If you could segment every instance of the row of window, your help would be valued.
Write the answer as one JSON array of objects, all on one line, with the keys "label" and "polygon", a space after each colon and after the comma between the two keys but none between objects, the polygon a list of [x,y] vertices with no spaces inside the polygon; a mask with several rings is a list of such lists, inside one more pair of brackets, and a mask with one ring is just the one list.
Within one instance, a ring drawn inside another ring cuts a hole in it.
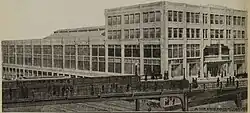
[{"label": "row of window", "polygon": [[175,11],[169,10],[168,13],[168,21],[178,22],[182,22],[183,20],[183,12],[181,11]]},{"label": "row of window", "polygon": [[183,38],[183,28],[173,28],[169,27],[168,30],[168,38]]},{"label": "row of window", "polygon": [[118,16],[109,16],[108,19],[108,25],[120,25],[121,23],[121,15],[116,15]]},{"label": "row of window", "polygon": [[187,53],[187,57],[199,57],[200,55],[200,45],[198,44],[187,44],[187,51],[186,49]]},{"label": "row of window", "polygon": [[234,55],[238,55],[245,54],[245,44],[234,44]]},{"label": "row of window", "polygon": [[144,38],[161,38],[161,29],[159,28],[144,28],[143,31]]},{"label": "row of window", "polygon": [[159,11],[153,11],[149,12],[143,12],[143,23],[153,22],[157,22],[161,21],[161,12]]},{"label": "row of window", "polygon": [[125,29],[124,31],[125,39],[129,39],[140,38],[140,29]]},{"label": "row of window", "polygon": [[186,37],[189,38],[200,38],[200,29],[191,28],[187,28],[186,31]]},{"label": "row of window", "polygon": [[124,24],[129,24],[140,23],[140,13],[135,13],[137,14],[130,14],[124,15]]},{"label": "row of window", "polygon": [[186,12],[186,22],[189,23],[200,23],[200,19],[199,21],[200,17],[200,13],[188,12]]},{"label": "row of window", "polygon": [[245,31],[235,30],[233,30],[233,38],[245,38]]},{"label": "row of window", "polygon": [[121,39],[121,30],[109,30],[108,33],[108,39]]},{"label": "row of window", "polygon": [[211,29],[210,34],[212,39],[213,38],[223,38],[224,36],[224,30],[222,29]]}]

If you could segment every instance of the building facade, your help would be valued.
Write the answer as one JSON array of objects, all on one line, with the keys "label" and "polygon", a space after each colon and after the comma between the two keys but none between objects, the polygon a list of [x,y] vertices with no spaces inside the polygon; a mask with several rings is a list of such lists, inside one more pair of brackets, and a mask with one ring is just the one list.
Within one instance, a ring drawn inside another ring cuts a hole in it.
[{"label": "building facade", "polygon": [[[235,73],[239,74],[246,73],[247,67],[247,12],[219,6],[198,6],[181,3],[164,2],[157,2],[109,9],[105,10],[105,26],[71,29],[67,29],[55,31],[52,35],[42,39],[30,40],[2,41],[3,61],[3,70],[5,76],[15,75],[30,76],[68,76],[72,75],[77,76],[128,75],[129,74],[133,75],[137,71],[141,75],[160,74],[166,78],[170,79],[195,78],[202,79],[233,76]],[[135,65],[138,65],[137,69]]]}]

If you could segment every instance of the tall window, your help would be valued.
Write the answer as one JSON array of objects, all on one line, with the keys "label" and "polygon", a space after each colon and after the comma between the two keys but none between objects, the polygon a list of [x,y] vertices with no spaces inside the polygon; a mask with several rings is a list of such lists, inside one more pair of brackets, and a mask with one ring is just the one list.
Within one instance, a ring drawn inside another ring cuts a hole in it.
[{"label": "tall window", "polygon": [[135,38],[140,38],[140,29],[135,29]]},{"label": "tall window", "polygon": [[189,38],[190,38],[190,28],[187,28],[186,31],[186,37]]},{"label": "tall window", "polygon": [[121,23],[121,15],[118,15],[117,18],[117,25],[120,25]]},{"label": "tall window", "polygon": [[[10,45],[8,50],[10,51],[8,52],[9,54],[8,53],[9,59],[9,63],[11,64],[15,64],[15,54],[16,56],[15,51],[15,45]],[[25,55],[27,56],[28,54],[26,53]],[[30,55],[31,58],[31,54],[28,55]],[[31,60],[30,60],[31,62],[33,61]]]},{"label": "tall window", "polygon": [[224,30],[222,28],[220,31],[220,38],[224,38],[224,35],[223,37],[224,33]]},{"label": "tall window", "polygon": [[168,12],[168,21],[172,21],[173,16],[172,15],[172,11],[170,9]]},{"label": "tall window", "polygon": [[114,16],[112,18],[112,25],[116,25],[117,23],[117,18],[118,17]]},{"label": "tall window", "polygon": [[236,38],[237,31],[235,30],[233,30],[233,37]]},{"label": "tall window", "polygon": [[148,12],[144,12],[143,15],[143,22],[146,23],[148,22]]},{"label": "tall window", "polygon": [[[2,58],[3,62],[4,63],[8,63],[8,45],[2,45],[2,53],[3,57],[2,55],[3,59]],[[18,48],[17,47],[17,49],[18,49]],[[17,53],[18,53],[18,52],[17,51]],[[17,56],[17,58],[18,58],[18,57]]]},{"label": "tall window", "polygon": [[214,38],[215,36],[215,30],[213,29],[210,30],[210,34],[211,36],[209,37]]},{"label": "tall window", "polygon": [[210,24],[214,24],[214,14],[210,14]]},{"label": "tall window", "polygon": [[53,46],[54,48],[54,67],[57,68],[63,68],[63,46],[61,45],[55,45]]},{"label": "tall window", "polygon": [[207,18],[208,14],[203,14],[203,24],[207,24],[207,22],[208,16]]},{"label": "tall window", "polygon": [[220,24],[224,24],[224,15],[220,15]]},{"label": "tall window", "polygon": [[23,45],[17,45],[17,49],[16,47],[17,51],[17,64],[22,65],[23,65]]},{"label": "tall window", "polygon": [[149,29],[148,28],[144,28],[143,30],[143,34],[144,38],[149,38]]},{"label": "tall window", "polygon": [[33,48],[34,57],[33,55],[34,62],[33,65],[35,66],[39,66],[40,68],[41,64],[41,45],[34,45]]},{"label": "tall window", "polygon": [[43,45],[43,67],[52,67],[52,49],[51,45]]},{"label": "tall window", "polygon": [[76,58],[75,60],[76,54],[76,50],[75,45],[66,45],[65,48],[65,68],[72,69],[76,69]]},{"label": "tall window", "polygon": [[121,30],[109,30],[108,33],[108,39],[121,39]]},{"label": "tall window", "polygon": [[78,45],[78,69],[81,70],[90,70],[90,50],[89,45]]},{"label": "tall window", "polygon": [[[31,66],[32,64],[32,46],[30,45],[25,45],[25,65]],[[51,57],[51,54],[50,55]],[[50,59],[51,61],[51,58]],[[51,66],[50,65],[50,67],[51,67]]]},{"label": "tall window", "polygon": [[161,21],[161,12],[160,11],[156,11],[156,19],[157,23],[159,21]]},{"label": "tall window", "polygon": [[127,29],[124,30],[125,39],[129,39],[129,30]]},{"label": "tall window", "polygon": [[121,58],[118,57],[121,57],[121,46],[119,45],[109,45],[108,48],[108,54],[109,58],[108,63],[108,72],[119,73],[121,73]]},{"label": "tall window", "polygon": [[103,45],[92,45],[92,70],[95,71],[105,72],[105,49]]},{"label": "tall window", "polygon": [[140,13],[136,13],[135,16],[135,23],[140,23]]},{"label": "tall window", "polygon": [[196,38],[200,38],[200,29],[196,29]]},{"label": "tall window", "polygon": [[245,38],[245,31],[242,31],[242,38]]},{"label": "tall window", "polygon": [[237,17],[235,16],[233,16],[233,25],[237,25],[236,24]]},{"label": "tall window", "polygon": [[200,13],[196,13],[195,15],[195,19],[196,21],[194,22],[199,23]]},{"label": "tall window", "polygon": [[172,28],[169,27],[168,30],[168,38],[172,38]]},{"label": "tall window", "polygon": [[238,18],[237,21],[237,25],[241,25],[241,20],[242,22],[241,17],[236,17]]},{"label": "tall window", "polygon": [[130,24],[134,24],[134,14],[130,14],[129,17],[129,22]]},{"label": "tall window", "polygon": [[191,23],[195,23],[195,13],[191,12]]},{"label": "tall window", "polygon": [[215,24],[219,24],[219,15],[215,15]]},{"label": "tall window", "polygon": [[156,28],[156,38],[161,38],[161,29],[160,28]]},{"label": "tall window", "polygon": [[183,12],[179,11],[178,14],[178,18],[179,22],[182,22],[183,18]]},{"label": "tall window", "polygon": [[186,22],[189,23],[190,23],[190,16],[191,18],[190,12],[186,12]]},{"label": "tall window", "polygon": [[108,16],[108,25],[112,25],[112,17],[110,16]]},{"label": "tall window", "polygon": [[129,15],[124,15],[124,20],[125,24],[129,24]]},{"label": "tall window", "polygon": [[174,28],[174,38],[177,38],[177,33],[178,35],[177,31],[178,32],[177,28]]},{"label": "tall window", "polygon": [[173,11],[174,18],[173,19],[174,22],[177,22],[177,11]]},{"label": "tall window", "polygon": [[245,19],[246,21],[245,17],[242,17],[242,26],[245,26]]},{"label": "tall window", "polygon": [[151,15],[149,15],[150,17],[150,22],[155,22],[155,13],[153,12],[148,13]]}]

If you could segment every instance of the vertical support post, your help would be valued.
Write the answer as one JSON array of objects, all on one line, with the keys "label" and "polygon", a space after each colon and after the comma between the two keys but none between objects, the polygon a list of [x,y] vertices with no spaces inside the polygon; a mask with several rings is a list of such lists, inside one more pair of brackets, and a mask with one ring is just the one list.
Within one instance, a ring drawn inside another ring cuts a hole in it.
[{"label": "vertical support post", "polygon": [[136,106],[136,111],[140,111],[140,100],[138,99],[135,100],[135,106],[136,104],[135,108]]},{"label": "vertical support post", "polygon": [[188,111],[188,97],[186,93],[185,94],[184,92],[183,97],[182,110],[184,111]]}]

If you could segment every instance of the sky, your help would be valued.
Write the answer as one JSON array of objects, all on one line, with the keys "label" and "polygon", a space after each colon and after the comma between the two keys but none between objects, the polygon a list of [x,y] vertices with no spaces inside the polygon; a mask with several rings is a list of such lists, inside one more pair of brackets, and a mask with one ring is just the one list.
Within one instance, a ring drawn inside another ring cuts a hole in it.
[{"label": "sky", "polygon": [[[159,1],[164,1],[162,0],[0,0],[0,39],[34,39],[43,38],[53,33],[53,31],[60,29],[69,28],[75,28],[87,26],[95,26],[104,25],[104,10],[106,9],[137,4],[144,3]],[[226,6],[230,8],[241,9],[246,10],[247,0],[164,0],[167,1],[185,3],[200,5],[214,4],[217,5]]]}]

